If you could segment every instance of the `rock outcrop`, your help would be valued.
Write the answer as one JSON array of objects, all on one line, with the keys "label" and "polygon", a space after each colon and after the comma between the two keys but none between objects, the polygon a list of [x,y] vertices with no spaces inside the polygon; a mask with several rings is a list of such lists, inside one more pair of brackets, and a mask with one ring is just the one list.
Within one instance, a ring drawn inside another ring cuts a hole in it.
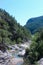
[{"label": "rock outcrop", "polygon": [[[10,60],[11,56],[8,51],[4,52],[4,54],[0,49],[0,65],[11,65],[11,64]],[[13,65],[13,64],[12,63],[12,65]]]},{"label": "rock outcrop", "polygon": [[38,65],[43,65],[43,58],[42,58],[38,61]]}]

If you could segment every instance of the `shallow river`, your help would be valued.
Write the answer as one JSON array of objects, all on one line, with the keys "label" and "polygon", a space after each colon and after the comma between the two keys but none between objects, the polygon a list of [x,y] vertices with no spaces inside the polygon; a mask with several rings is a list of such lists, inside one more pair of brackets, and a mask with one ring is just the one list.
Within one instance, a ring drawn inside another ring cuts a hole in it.
[{"label": "shallow river", "polygon": [[[18,58],[23,59],[23,57],[19,57],[18,55],[18,51],[17,50],[14,54],[13,52],[13,56],[18,59]],[[23,63],[23,61],[19,62],[18,61],[17,65],[22,65]]]}]

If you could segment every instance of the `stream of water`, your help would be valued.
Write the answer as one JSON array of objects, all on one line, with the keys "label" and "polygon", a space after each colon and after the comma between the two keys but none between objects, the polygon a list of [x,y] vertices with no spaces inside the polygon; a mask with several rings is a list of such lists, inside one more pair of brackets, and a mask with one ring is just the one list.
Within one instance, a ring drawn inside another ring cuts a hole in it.
[{"label": "stream of water", "polygon": [[[17,50],[14,54],[13,52],[13,56],[18,59],[18,58],[23,59],[23,57],[19,57],[18,55],[18,51]],[[23,61],[21,61],[16,64],[18,65],[22,65],[23,63]]]}]

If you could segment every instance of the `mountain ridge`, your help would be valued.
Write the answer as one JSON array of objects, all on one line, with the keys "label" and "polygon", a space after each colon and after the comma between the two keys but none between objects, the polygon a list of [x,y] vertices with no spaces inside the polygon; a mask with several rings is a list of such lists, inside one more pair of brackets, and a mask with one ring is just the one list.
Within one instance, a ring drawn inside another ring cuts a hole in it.
[{"label": "mountain ridge", "polygon": [[38,16],[40,17],[31,18],[28,20],[25,26],[28,30],[30,30],[32,34],[33,34],[39,30],[41,28],[43,28],[43,16]]}]

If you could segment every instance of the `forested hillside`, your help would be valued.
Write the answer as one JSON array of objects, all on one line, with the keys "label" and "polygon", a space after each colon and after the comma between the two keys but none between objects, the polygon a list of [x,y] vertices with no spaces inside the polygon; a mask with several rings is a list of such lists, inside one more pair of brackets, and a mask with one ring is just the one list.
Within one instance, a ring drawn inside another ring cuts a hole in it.
[{"label": "forested hillside", "polygon": [[3,41],[8,44],[12,44],[24,42],[28,40],[29,38],[30,40],[30,32],[28,32],[26,28],[22,26],[18,23],[17,22],[15,18],[10,15],[8,15],[10,14],[5,11],[6,10],[0,9],[0,42],[2,42],[2,39],[3,37]]},{"label": "forested hillside", "polygon": [[38,31],[42,28],[43,28],[43,16],[38,17],[32,18],[28,20],[25,26],[28,30],[30,30],[32,34],[36,33]]},{"label": "forested hillside", "polygon": [[[36,63],[41,59],[42,58],[43,58],[43,30],[38,31],[40,32],[35,33],[33,38],[32,39],[32,44],[30,45],[30,49],[26,49],[26,53],[25,56],[26,60],[25,61],[26,65],[30,65],[31,64],[32,65],[32,64],[35,65],[40,65]],[[43,62],[43,60],[42,61],[39,63]],[[39,64],[42,65],[43,65],[43,64]],[[29,64],[29,63],[30,63],[30,64]]]}]

